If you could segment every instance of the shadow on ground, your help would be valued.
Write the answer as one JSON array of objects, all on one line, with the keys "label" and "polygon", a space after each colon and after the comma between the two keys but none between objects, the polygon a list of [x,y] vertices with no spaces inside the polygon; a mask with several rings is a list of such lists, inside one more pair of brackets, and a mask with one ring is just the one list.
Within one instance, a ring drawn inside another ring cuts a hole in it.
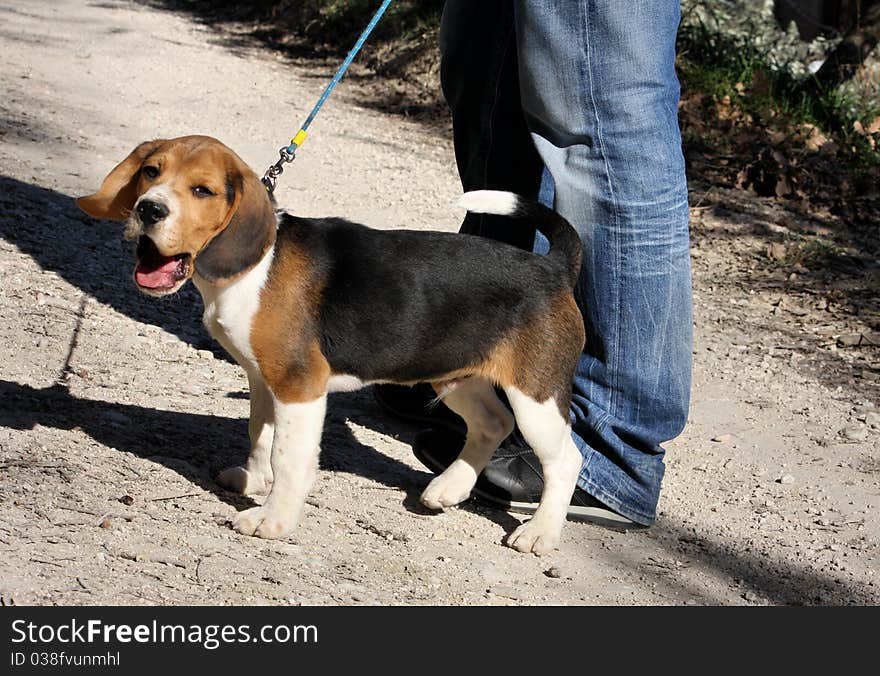
[{"label": "shadow on ground", "polygon": [[744,542],[718,540],[699,534],[685,523],[665,517],[644,535],[668,553],[670,560],[650,561],[628,561],[629,565],[642,571],[670,594],[695,599],[698,603],[708,605],[729,603],[726,599],[716,597],[705,589],[690,584],[685,580],[687,567],[698,567],[713,577],[723,577],[748,602],[764,602],[775,605],[821,605],[840,606],[874,604],[878,598],[876,590],[867,585],[851,582],[845,582],[829,573],[809,568],[805,565],[781,560],[779,551],[772,553],[756,551]]},{"label": "shadow on ground", "polygon": [[[178,412],[76,397],[62,384],[39,388],[0,379],[0,427],[29,431],[38,425],[59,430],[79,430],[104,446],[160,464],[176,472],[190,482],[240,510],[254,506],[252,499],[222,489],[213,479],[225,467],[244,464],[248,453],[247,420],[204,414]],[[351,394],[335,394],[330,397],[324,428],[320,464],[322,470],[354,474],[406,493],[403,504],[408,511],[420,514],[434,513],[421,505],[418,496],[433,476],[429,473],[416,470],[358,441],[347,425],[347,419],[333,412],[340,409],[349,410],[354,406]],[[415,430],[405,426],[395,426],[373,418],[369,409],[352,419],[358,424],[364,424],[409,443]],[[501,526],[508,535],[521,523],[506,513],[469,504],[463,508],[478,512]]]},{"label": "shadow on ground", "polygon": [[119,223],[95,220],[80,211],[70,196],[4,176],[0,176],[0,237],[34,259],[42,269],[56,272],[62,278],[89,296],[138,322],[157,326],[199,349],[212,350],[216,356],[228,359],[227,355],[208,335],[201,322],[202,306],[200,296],[192,284],[185,285],[177,294],[161,299],[148,298],[139,292],[130,277],[134,264],[133,243],[122,240],[122,227]]},{"label": "shadow on ground", "polygon": [[[247,420],[204,414],[178,412],[76,397],[63,385],[57,384],[44,389],[0,379],[0,426],[27,431],[39,425],[60,430],[80,430],[102,445],[164,465],[203,489],[240,508],[254,505],[251,501],[220,488],[212,479],[219,471],[229,466],[243,464],[248,452]],[[416,494],[427,482],[428,476],[357,441],[342,418],[332,415],[332,409],[343,404],[330,398],[331,413],[326,420],[321,465],[322,469],[356,474],[385,485]]]}]

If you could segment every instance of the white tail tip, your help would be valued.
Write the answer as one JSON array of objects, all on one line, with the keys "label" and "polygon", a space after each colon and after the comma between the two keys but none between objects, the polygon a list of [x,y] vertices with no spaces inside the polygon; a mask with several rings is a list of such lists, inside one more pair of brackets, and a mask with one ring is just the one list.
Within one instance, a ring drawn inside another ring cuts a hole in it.
[{"label": "white tail tip", "polygon": [[472,212],[502,215],[513,215],[518,211],[520,199],[515,193],[503,191],[489,190],[479,190],[465,193],[458,201],[458,206]]}]

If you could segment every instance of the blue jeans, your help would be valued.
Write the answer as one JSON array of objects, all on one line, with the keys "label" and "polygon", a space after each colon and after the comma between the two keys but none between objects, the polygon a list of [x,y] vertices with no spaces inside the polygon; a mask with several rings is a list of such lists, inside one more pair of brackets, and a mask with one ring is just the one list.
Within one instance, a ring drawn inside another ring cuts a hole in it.
[{"label": "blue jeans", "polygon": [[[679,88],[674,66],[679,4],[678,0],[446,0],[441,28],[441,80],[452,112],[456,158],[464,190],[503,188],[534,198],[548,194],[552,178],[553,206],[575,226],[583,242],[584,264],[575,292],[585,323],[587,338],[573,384],[572,433],[584,459],[578,485],[621,514],[644,526],[654,523],[664,469],[662,443],[678,435],[686,423],[691,380],[692,312],[687,190],[677,113]],[[531,249],[536,233],[496,217],[468,214],[460,231],[487,236]]]}]

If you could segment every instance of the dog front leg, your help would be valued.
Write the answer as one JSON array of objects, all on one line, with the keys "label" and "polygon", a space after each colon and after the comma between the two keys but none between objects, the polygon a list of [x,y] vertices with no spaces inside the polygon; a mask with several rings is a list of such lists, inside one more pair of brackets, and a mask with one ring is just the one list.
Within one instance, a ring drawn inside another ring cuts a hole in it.
[{"label": "dog front leg", "polygon": [[271,451],[274,435],[274,410],[273,397],[261,375],[257,372],[248,371],[250,399],[249,436],[251,444],[250,454],[245,465],[227,468],[217,476],[217,483],[229,490],[244,495],[265,495],[269,491],[273,481],[273,475],[271,465]]},{"label": "dog front leg", "polygon": [[239,513],[233,523],[234,529],[240,533],[270,539],[284,538],[291,533],[299,521],[306,498],[316,478],[321,437],[326,408],[326,393],[311,401],[298,403],[284,403],[273,397],[274,424],[274,436],[271,448],[271,466],[274,482],[264,504]]}]

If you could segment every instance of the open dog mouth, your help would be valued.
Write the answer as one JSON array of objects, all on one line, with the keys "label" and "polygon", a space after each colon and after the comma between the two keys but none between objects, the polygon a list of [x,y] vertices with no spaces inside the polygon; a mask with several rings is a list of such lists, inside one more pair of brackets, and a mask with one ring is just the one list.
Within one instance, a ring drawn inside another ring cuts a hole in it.
[{"label": "open dog mouth", "polygon": [[172,256],[163,256],[149,237],[141,235],[138,240],[136,250],[137,264],[135,270],[135,281],[140,287],[156,291],[166,291],[174,288],[187,278],[189,270],[191,255],[185,253]]}]

